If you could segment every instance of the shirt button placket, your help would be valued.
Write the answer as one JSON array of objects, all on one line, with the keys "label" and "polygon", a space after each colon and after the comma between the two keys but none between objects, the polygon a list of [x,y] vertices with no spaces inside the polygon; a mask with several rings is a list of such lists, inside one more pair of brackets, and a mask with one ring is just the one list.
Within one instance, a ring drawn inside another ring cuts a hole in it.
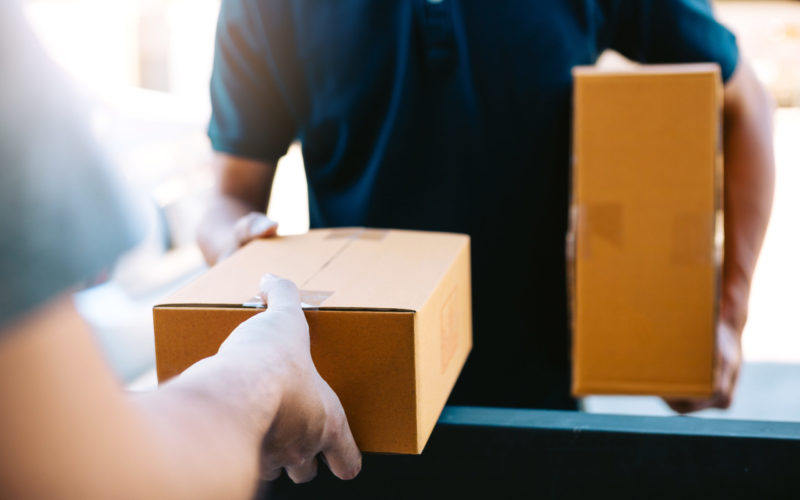
[{"label": "shirt button placket", "polygon": [[452,66],[456,55],[454,36],[452,8],[452,0],[425,0],[423,7],[423,28],[425,47],[425,57],[427,66],[432,69],[446,69]]}]

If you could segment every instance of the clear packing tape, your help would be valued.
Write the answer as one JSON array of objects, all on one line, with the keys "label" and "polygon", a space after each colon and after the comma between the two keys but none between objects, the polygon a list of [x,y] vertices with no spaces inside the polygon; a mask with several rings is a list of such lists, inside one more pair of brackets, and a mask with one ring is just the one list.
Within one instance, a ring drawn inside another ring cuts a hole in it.
[{"label": "clear packing tape", "polygon": [[[703,212],[678,212],[672,217],[669,229],[670,253],[669,264],[674,265],[699,265],[720,264],[722,258],[723,234],[723,219],[721,209],[711,214]],[[614,248],[622,249],[625,243],[625,220],[623,207],[619,204],[611,203],[573,204],[570,211],[570,227],[568,238],[567,256],[570,263],[574,263],[575,259],[589,260],[593,258],[593,248],[597,241],[602,241]]]},{"label": "clear packing tape", "polygon": [[[320,307],[335,292],[329,291],[302,290],[299,290],[301,305],[302,309],[311,309]],[[242,307],[263,309],[268,306],[260,295],[255,295],[248,301],[242,304]]]},{"label": "clear packing tape", "polygon": [[[388,234],[388,230],[363,228],[340,228],[331,230],[325,239],[341,239],[375,241],[382,241]],[[328,298],[333,295],[333,291],[308,290],[302,289],[299,290],[301,305],[304,309],[312,309],[321,307]],[[256,295],[242,304],[243,307],[252,308],[266,308],[266,305],[260,295]],[[350,244],[349,241],[345,247]]]},{"label": "clear packing tape", "polygon": [[333,229],[325,239],[341,239],[343,238],[355,240],[362,240],[381,241],[387,236],[388,231],[379,229],[357,228],[343,228],[339,229]]},{"label": "clear packing tape", "polygon": [[[703,212],[678,212],[672,218],[670,230],[670,248],[668,264],[676,266],[701,266],[714,265],[716,277],[715,317],[718,317],[724,250],[724,212],[722,208],[722,157],[718,154],[718,185],[716,201],[716,210],[711,214]],[[625,244],[625,211],[619,203],[575,203],[573,198],[570,208],[569,225],[566,239],[567,285],[569,300],[570,321],[574,332],[577,307],[576,268],[579,260],[591,260],[593,256],[593,247],[602,240],[606,245],[622,250]]]}]

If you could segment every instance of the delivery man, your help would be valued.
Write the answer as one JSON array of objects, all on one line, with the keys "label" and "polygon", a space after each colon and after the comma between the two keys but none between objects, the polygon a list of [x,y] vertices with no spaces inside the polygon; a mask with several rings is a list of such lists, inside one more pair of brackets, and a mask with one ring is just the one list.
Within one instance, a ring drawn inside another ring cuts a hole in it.
[{"label": "delivery man", "polygon": [[720,65],[725,86],[725,172],[726,244],[719,326],[720,387],[711,399],[669,402],[681,412],[729,405],[741,361],[740,336],[746,320],[750,281],[769,218],[773,188],[771,102],[739,51],[734,36],[716,20],[707,0],[545,0],[533,2],[448,0],[344,0],[333,2],[302,0],[222,0],[211,90],[213,113],[208,134],[217,153],[217,192],[198,235],[208,262],[215,262],[251,238],[275,234],[275,224],[264,217],[276,164],[292,141],[301,140],[308,181],[311,227],[356,225],[461,232],[473,236],[474,350],[451,397],[450,403],[519,407],[576,408],[571,396],[565,257],[570,157],[571,68],[594,63],[604,50],[613,49],[641,63],[715,62]]},{"label": "delivery man", "polygon": [[1,0],[0,9],[0,287],[0,499],[100,499],[253,498],[259,476],[274,479],[284,469],[297,482],[310,480],[317,471],[316,454],[322,453],[334,474],[346,479],[357,475],[362,461],[337,398],[315,369],[310,356],[308,331],[296,288],[290,282],[267,275],[261,285],[270,309],[237,327],[216,355],[199,362],[155,392],[134,397],[125,394],[105,363],[69,295],[75,286],[97,275],[137,240],[140,231],[124,193],[93,142],[75,93],[66,89],[63,76],[48,62],[32,35],[15,0]]}]

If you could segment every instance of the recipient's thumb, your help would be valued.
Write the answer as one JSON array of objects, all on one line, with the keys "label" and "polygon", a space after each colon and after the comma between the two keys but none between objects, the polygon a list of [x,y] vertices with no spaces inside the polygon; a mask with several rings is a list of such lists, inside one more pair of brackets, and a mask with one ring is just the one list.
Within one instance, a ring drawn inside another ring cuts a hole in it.
[{"label": "recipient's thumb", "polygon": [[260,289],[261,297],[267,305],[268,310],[285,309],[301,309],[299,291],[293,282],[270,274],[265,274],[260,281]]}]

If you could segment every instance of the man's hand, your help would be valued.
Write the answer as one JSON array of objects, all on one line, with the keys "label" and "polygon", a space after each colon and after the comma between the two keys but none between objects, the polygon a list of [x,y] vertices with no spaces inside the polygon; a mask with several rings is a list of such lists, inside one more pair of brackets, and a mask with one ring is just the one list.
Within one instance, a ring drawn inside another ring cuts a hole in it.
[{"label": "man's hand", "polygon": [[311,481],[317,474],[317,456],[321,454],[334,474],[343,479],[351,479],[357,475],[361,466],[361,457],[346,420],[344,411],[336,395],[318,373],[311,358],[308,328],[300,303],[298,291],[292,282],[267,275],[261,281],[262,294],[268,308],[266,312],[256,315],[236,328],[220,348],[217,358],[238,370],[237,379],[255,390],[248,396],[256,401],[261,398],[268,399],[277,392],[279,403],[273,417],[261,431],[264,437],[261,446],[261,475],[264,480],[276,479],[285,467],[290,478],[297,483]]},{"label": "man's hand", "polygon": [[228,256],[253,239],[274,236],[277,232],[277,224],[264,215],[267,209],[270,193],[275,172],[275,166],[266,162],[222,154],[216,154],[214,164],[216,176],[216,191],[212,197],[198,229],[198,243],[208,264],[213,265]]},{"label": "man's hand", "polygon": [[230,255],[246,244],[255,239],[272,237],[277,235],[278,224],[263,213],[255,212],[250,212],[237,220],[233,227],[229,236],[229,241],[224,244],[224,249],[218,256],[219,261]]},{"label": "man's hand", "polygon": [[721,320],[718,325],[716,339],[715,373],[716,387],[711,397],[707,399],[665,399],[666,403],[675,411],[683,414],[710,408],[726,409],[730,406],[741,366],[742,359],[741,338],[740,334],[725,321]]}]

